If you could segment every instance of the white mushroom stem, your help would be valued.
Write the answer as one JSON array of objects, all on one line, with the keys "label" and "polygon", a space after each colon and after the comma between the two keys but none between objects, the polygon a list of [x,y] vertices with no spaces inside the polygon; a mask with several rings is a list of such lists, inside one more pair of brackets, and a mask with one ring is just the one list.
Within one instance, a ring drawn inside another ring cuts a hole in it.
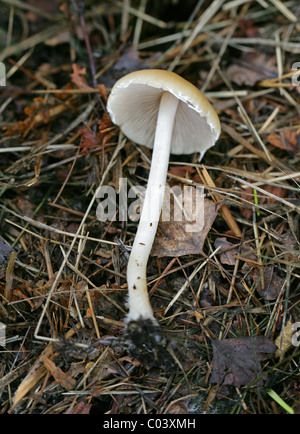
[{"label": "white mushroom stem", "polygon": [[127,269],[127,276],[129,300],[129,312],[127,317],[127,321],[136,320],[140,318],[155,320],[149,298],[146,279],[147,263],[149,257],[156,233],[163,202],[169,159],[174,121],[179,100],[168,92],[164,92],[161,98],[156,128],[151,165],[145,197],[138,228],[132,248]]}]

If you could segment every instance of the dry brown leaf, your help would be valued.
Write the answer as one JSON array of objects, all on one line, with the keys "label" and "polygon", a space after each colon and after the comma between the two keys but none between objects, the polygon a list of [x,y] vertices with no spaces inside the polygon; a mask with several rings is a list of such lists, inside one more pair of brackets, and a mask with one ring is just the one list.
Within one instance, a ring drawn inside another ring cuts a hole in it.
[{"label": "dry brown leaf", "polygon": [[78,132],[81,136],[81,140],[80,145],[81,155],[86,154],[92,149],[97,146],[101,143],[99,139],[95,133],[88,128],[87,127],[83,127],[78,130]]},{"label": "dry brown leaf", "polygon": [[46,357],[43,358],[43,363],[47,370],[49,371],[56,381],[58,383],[64,388],[70,391],[74,388],[76,384],[76,380],[71,377],[68,374],[64,373],[58,366],[57,367],[53,361]]},{"label": "dry brown leaf", "polygon": [[232,77],[232,81],[241,86],[242,85],[252,86],[258,81],[262,79],[262,75],[246,67],[240,65],[232,64],[228,69],[227,73]]},{"label": "dry brown leaf", "polygon": [[140,52],[131,46],[126,48],[112,67],[107,70],[101,77],[101,82],[107,87],[112,87],[116,81],[125,75],[134,71],[142,69],[148,69],[149,67],[148,62],[145,62],[140,59]]},{"label": "dry brown leaf", "polygon": [[[257,202],[260,206],[265,203],[270,204],[274,204],[276,201],[276,199],[270,196],[259,191],[259,192],[255,191],[255,186],[253,187],[248,187],[241,192],[241,198],[250,203],[255,203],[255,196],[256,198]],[[262,184],[261,188],[270,193],[278,197],[283,198],[287,196],[287,190],[283,188],[266,184]],[[241,214],[244,218],[248,220],[251,218],[253,210],[250,208],[241,206],[240,209]],[[248,182],[252,184],[254,181],[247,179],[247,183]]]},{"label": "dry brown leaf", "polygon": [[[54,47],[58,45],[63,44],[70,43],[72,36],[68,28],[67,30],[64,29],[60,31],[55,36],[45,41],[45,45]],[[74,33],[75,33],[78,40],[84,40],[84,34],[80,25],[74,27]],[[87,25],[87,30],[89,34],[92,30],[92,26],[88,24]]]},{"label": "dry brown leaf", "polygon": [[[283,198],[287,196],[287,190],[283,188],[266,184],[262,186],[263,189],[268,192],[278,197]],[[267,204],[271,204],[276,203],[277,199],[261,193],[259,193],[258,203],[262,204],[267,203]]]},{"label": "dry brown leaf", "polygon": [[68,410],[67,414],[90,414],[90,412],[92,405],[87,403],[83,401],[79,402],[70,412]]},{"label": "dry brown leaf", "polygon": [[250,18],[251,19],[239,19],[238,24],[239,22],[239,27],[243,34],[248,37],[251,38],[260,36],[259,35],[259,28],[256,24],[255,26],[254,20]]},{"label": "dry brown leaf", "polygon": [[294,153],[296,152],[298,135],[297,136],[297,131],[284,130],[279,133],[270,133],[267,137],[267,141],[272,145],[281,149]]},{"label": "dry brown leaf", "polygon": [[210,383],[215,383],[220,384],[237,386],[248,385],[253,381],[257,379],[260,386],[263,382],[262,372],[261,370],[260,361],[264,359],[266,354],[271,354],[275,352],[277,347],[271,340],[263,336],[253,336],[255,337],[234,338],[217,341],[212,341],[213,349],[213,368]]},{"label": "dry brown leaf", "polygon": [[35,210],[35,206],[33,204],[29,199],[25,198],[22,196],[18,196],[16,199],[16,204],[21,212],[22,210],[22,215],[24,215],[31,218],[33,215]]},{"label": "dry brown leaf", "polygon": [[270,266],[265,267],[263,271],[257,267],[253,270],[252,277],[253,280],[256,284],[256,290],[264,299],[269,300],[275,300],[278,296],[284,284],[285,280],[278,275],[274,270],[274,266],[270,265]]},{"label": "dry brown leaf", "polygon": [[13,404],[10,410],[11,413],[13,410],[27,393],[46,375],[47,371],[43,363],[43,359],[48,357],[52,355],[53,351],[51,342],[45,349],[37,360],[31,368],[26,376],[20,384],[14,395],[13,400]]},{"label": "dry brown leaf", "polygon": [[220,255],[220,260],[222,264],[233,266],[236,264],[236,255],[238,255],[240,250],[240,255],[250,260],[257,261],[257,256],[247,244],[243,244],[240,249],[239,245],[230,243],[225,237],[215,239],[214,247],[217,249],[219,246],[218,255]]},{"label": "dry brown leaf", "polygon": [[289,320],[285,326],[282,332],[276,339],[275,342],[276,346],[278,347],[275,353],[275,357],[279,357],[280,361],[282,361],[286,352],[292,345],[292,337],[296,331],[292,329],[293,324],[291,320]]},{"label": "dry brown leaf", "polygon": [[257,55],[256,53],[244,53],[241,57],[236,64],[231,64],[227,70],[227,73],[233,82],[239,85],[245,85],[252,86],[259,81],[267,77],[271,77],[276,73],[276,69],[275,64],[276,60],[275,56],[268,57],[264,54]]},{"label": "dry brown leaf", "polygon": [[0,265],[4,267],[6,266],[11,255],[14,250],[9,244],[7,244],[0,236]]},{"label": "dry brown leaf", "polygon": [[209,392],[205,401],[203,410],[206,411],[207,411],[209,407],[212,403],[216,397],[218,393],[220,385],[218,383],[210,388]]},{"label": "dry brown leaf", "polygon": [[[51,2],[47,1],[33,0],[27,0],[26,4],[27,3],[32,6],[38,10],[50,15],[50,14],[54,14],[59,13],[59,1],[57,0],[52,0]],[[36,21],[42,20],[42,17],[37,13],[32,10],[27,11],[27,15],[29,15],[29,19],[35,22]]]},{"label": "dry brown leaf", "polygon": [[217,238],[215,241],[214,245],[216,249],[219,248],[218,252],[218,256],[220,253],[220,260],[222,264],[231,265],[229,266],[234,266],[236,262],[236,258],[235,257],[238,253],[238,245],[237,247],[232,244],[233,243],[228,242],[226,238]]},{"label": "dry brown leaf", "polygon": [[[202,216],[201,216],[203,209],[201,209],[199,215],[195,214],[196,218],[192,221],[190,221],[183,216],[182,221],[174,221],[174,204],[172,200],[169,206],[164,200],[165,207],[170,206],[170,221],[160,221],[158,229],[151,253],[153,256],[162,257],[168,256],[171,257],[175,257],[193,254],[198,254],[202,252],[203,246],[207,235],[217,215],[218,209],[214,202],[204,199],[204,211]],[[193,195],[191,195],[191,200],[184,201],[184,209],[187,211],[192,210],[192,204],[195,191],[193,191]],[[190,188],[195,190],[194,186]]]},{"label": "dry brown leaf", "polygon": [[10,256],[6,269],[6,278],[6,282],[4,292],[5,301],[6,300],[12,301],[13,291],[13,283],[14,275],[13,273],[18,252],[14,251],[13,251]]},{"label": "dry brown leaf", "polygon": [[174,403],[171,403],[169,404],[167,414],[186,414],[188,413],[187,404],[187,400],[186,397],[183,401],[175,400]]},{"label": "dry brown leaf", "polygon": [[185,178],[187,174],[193,174],[195,173],[195,169],[193,167],[189,166],[172,166],[169,168],[169,172],[175,175],[180,177]]},{"label": "dry brown leaf", "polygon": [[75,62],[72,66],[73,72],[70,74],[72,82],[80,89],[92,89],[87,83],[85,79],[86,71],[86,67],[82,68],[80,68]]}]

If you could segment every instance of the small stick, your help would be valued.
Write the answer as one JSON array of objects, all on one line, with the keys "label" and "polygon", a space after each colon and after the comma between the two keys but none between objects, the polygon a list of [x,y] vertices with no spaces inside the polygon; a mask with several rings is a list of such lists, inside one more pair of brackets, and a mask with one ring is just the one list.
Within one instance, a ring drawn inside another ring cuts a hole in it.
[{"label": "small stick", "polygon": [[276,8],[289,20],[294,23],[295,23],[299,20],[298,19],[287,7],[284,3],[279,0],[271,0],[271,1]]},{"label": "small stick", "polygon": [[[220,211],[224,219],[229,227],[238,238],[241,238],[242,234],[242,233],[238,225],[232,215],[227,205],[223,204],[220,210]],[[205,167],[203,166],[202,170],[202,174],[204,179],[208,186],[213,187],[215,188],[216,186],[214,183]],[[219,199],[218,195],[214,195],[215,200],[219,203]]]},{"label": "small stick", "polygon": [[122,12],[121,25],[121,40],[123,41],[125,37],[128,30],[129,13],[129,9],[131,1],[129,0],[123,0]]},{"label": "small stick", "polygon": [[200,33],[207,22],[215,15],[218,10],[223,4],[225,0],[214,0],[210,5],[203,13],[197,24],[191,34],[187,39],[183,45],[180,51],[180,52],[175,58],[169,68],[170,72],[174,70],[178,62],[191,45],[193,41]]},{"label": "small stick", "polygon": [[[137,20],[134,32],[133,39],[133,47],[136,48],[137,48],[140,38],[143,22],[143,18],[141,16],[137,18]],[[145,13],[146,8],[147,0],[141,0],[139,10],[141,13]]]}]

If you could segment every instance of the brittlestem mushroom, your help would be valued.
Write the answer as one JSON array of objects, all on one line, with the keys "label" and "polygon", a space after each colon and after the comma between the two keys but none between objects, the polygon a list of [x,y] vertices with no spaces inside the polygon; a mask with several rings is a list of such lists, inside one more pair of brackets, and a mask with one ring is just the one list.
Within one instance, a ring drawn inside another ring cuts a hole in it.
[{"label": "brittlestem mushroom", "polygon": [[217,114],[202,93],[194,86],[173,72],[158,70],[142,70],[129,74],[121,79],[114,85],[108,100],[107,108],[113,122],[118,125],[126,136],[137,143],[153,149],[153,153],[147,186],[139,224],[132,248],[127,269],[128,297],[129,312],[126,319],[127,327],[133,327],[133,335],[139,345],[138,335],[144,333],[143,328],[145,324],[148,334],[151,327],[155,330],[153,339],[159,341],[159,330],[158,323],[154,316],[147,289],[147,264],[156,233],[163,202],[170,153],[177,154],[184,154],[199,152],[203,155],[207,149],[214,145],[220,134],[220,124]]},{"label": "brittlestem mushroom", "polygon": [[158,115],[150,171],[139,224],[129,259],[127,270],[127,275],[129,298],[129,307],[128,320],[136,320],[140,318],[148,319],[156,321],[153,315],[153,311],[149,300],[146,277],[146,269],[148,260],[154,240],[161,211],[166,181],[174,121],[179,100],[168,92],[164,92],[161,98]]}]

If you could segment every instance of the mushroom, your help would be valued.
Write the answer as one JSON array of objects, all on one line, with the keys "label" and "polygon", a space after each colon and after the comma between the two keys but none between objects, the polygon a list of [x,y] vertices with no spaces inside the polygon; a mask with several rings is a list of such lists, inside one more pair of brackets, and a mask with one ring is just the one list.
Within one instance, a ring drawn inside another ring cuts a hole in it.
[{"label": "mushroom", "polygon": [[198,152],[203,156],[206,150],[214,145],[220,134],[220,124],[219,119],[214,109],[202,93],[193,85],[175,73],[163,70],[150,69],[136,71],[125,76],[116,82],[111,91],[107,104],[107,109],[113,122],[120,127],[123,133],[134,142],[152,149],[153,153],[149,177],[139,224],[132,248],[127,268],[128,298],[129,311],[126,320],[127,330],[131,330],[131,336],[137,347],[139,343],[139,335],[142,343],[146,342],[143,336],[146,332],[153,337],[151,345],[162,344],[161,332],[151,306],[147,289],[146,270],[147,264],[157,229],[163,201],[170,153],[175,154],[188,154]]}]

